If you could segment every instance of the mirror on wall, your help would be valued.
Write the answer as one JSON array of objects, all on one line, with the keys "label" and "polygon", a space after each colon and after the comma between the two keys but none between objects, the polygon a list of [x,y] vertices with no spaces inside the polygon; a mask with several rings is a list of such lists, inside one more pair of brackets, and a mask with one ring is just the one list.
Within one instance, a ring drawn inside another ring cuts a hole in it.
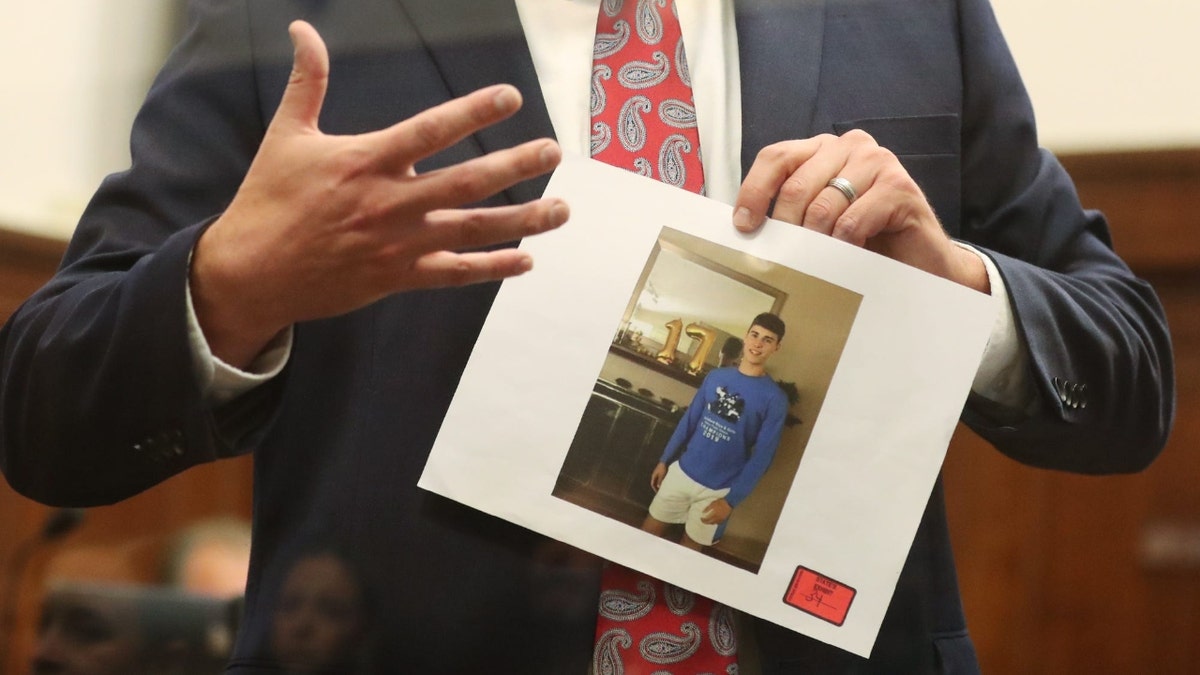
[{"label": "mirror on wall", "polygon": [[768,311],[778,313],[786,299],[786,293],[684,248],[663,237],[657,243],[627,307],[612,344],[612,351],[692,384],[697,384],[709,370],[721,366],[734,348],[741,350],[738,342],[727,345],[731,338],[739,340],[747,330],[747,318]]}]

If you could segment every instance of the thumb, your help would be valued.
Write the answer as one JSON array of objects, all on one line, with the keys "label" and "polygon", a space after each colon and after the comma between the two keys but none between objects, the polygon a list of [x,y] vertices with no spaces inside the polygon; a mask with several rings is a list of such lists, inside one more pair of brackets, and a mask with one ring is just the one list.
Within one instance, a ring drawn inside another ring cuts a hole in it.
[{"label": "thumb", "polygon": [[290,24],[289,33],[294,49],[294,62],[291,74],[273,123],[282,124],[295,129],[316,129],[327,88],[329,71],[329,58],[326,46],[317,31],[309,23],[297,20]]}]

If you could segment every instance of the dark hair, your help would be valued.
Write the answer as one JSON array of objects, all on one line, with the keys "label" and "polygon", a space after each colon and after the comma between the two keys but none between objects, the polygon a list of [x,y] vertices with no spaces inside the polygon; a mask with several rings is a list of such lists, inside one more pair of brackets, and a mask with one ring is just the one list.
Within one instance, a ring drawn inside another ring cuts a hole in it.
[{"label": "dark hair", "polygon": [[786,329],[785,324],[781,318],[777,315],[769,312],[765,312],[756,316],[750,324],[751,328],[756,325],[775,333],[780,341],[783,339]]},{"label": "dark hair", "polygon": [[730,360],[735,359],[740,355],[744,345],[743,340],[737,337],[730,336],[725,341],[720,351],[720,355],[725,358]]}]

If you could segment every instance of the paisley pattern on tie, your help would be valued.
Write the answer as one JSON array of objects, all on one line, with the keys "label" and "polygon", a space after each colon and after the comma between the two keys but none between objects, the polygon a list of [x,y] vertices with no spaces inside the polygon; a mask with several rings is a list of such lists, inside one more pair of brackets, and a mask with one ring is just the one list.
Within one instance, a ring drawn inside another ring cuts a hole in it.
[{"label": "paisley pattern on tie", "polygon": [[674,585],[649,578],[625,567],[609,564],[604,571],[597,624],[597,636],[592,666],[595,673],[609,675],[654,675],[737,674],[736,658],[737,650],[732,609]]},{"label": "paisley pattern on tie", "polygon": [[[638,36],[647,45],[657,45],[664,37],[664,21],[659,11],[667,6],[667,0],[638,0],[636,15],[636,24]],[[672,13],[674,11],[672,2]]]},{"label": "paisley pattern on tie", "polygon": [[695,127],[697,122],[695,107],[686,102],[674,99],[670,99],[662,102],[659,107],[659,118],[665,124],[678,129],[686,129]]},{"label": "paisley pattern on tie", "polygon": [[619,139],[622,147],[628,152],[635,153],[643,149],[645,145],[647,136],[646,126],[642,114],[649,113],[652,109],[652,105],[649,99],[643,96],[636,96],[627,100],[619,113],[617,127]]},{"label": "paisley pattern on tie", "polygon": [[697,193],[704,194],[704,178],[700,152],[696,110],[692,94],[685,48],[673,0],[603,0],[600,6],[593,54],[594,60],[590,84],[591,154],[595,158]]},{"label": "paisley pattern on tie", "polygon": [[592,75],[590,99],[590,113],[593,118],[606,107],[606,94],[601,81],[611,79],[612,73],[611,67],[601,64],[594,66]]},{"label": "paisley pattern on tie", "polygon": [[682,636],[666,632],[654,632],[643,638],[639,645],[639,652],[645,660],[655,664],[663,665],[683,662],[695,654],[703,643],[703,634],[696,624],[688,622],[681,626]]},{"label": "paisley pattern on tie", "polygon": [[612,33],[597,33],[594,45],[593,56],[596,61],[610,57],[625,48],[630,38],[630,27],[628,21],[618,21],[614,24]]},{"label": "paisley pattern on tie", "polygon": [[692,152],[693,147],[691,142],[682,134],[673,134],[666,139],[660,147],[658,164],[659,178],[662,182],[682,188],[686,185],[688,167],[684,160],[684,156]]},{"label": "paisley pattern on tie", "polygon": [[596,122],[593,126],[593,131],[590,140],[590,149],[592,156],[604,151],[611,141],[612,133],[612,129],[602,122]]},{"label": "paisley pattern on tie", "polygon": [[652,55],[653,62],[633,61],[623,65],[618,73],[618,82],[627,89],[645,89],[656,86],[666,80],[670,72],[670,63],[666,54],[660,51],[656,51]]},{"label": "paisley pattern on tie", "polygon": [[680,40],[676,47],[675,58],[676,66],[675,71],[681,82],[684,86],[690,89],[692,85],[686,54],[682,40]]},{"label": "paisley pattern on tie", "polygon": [[724,656],[732,656],[736,654],[737,649],[734,623],[733,610],[726,605],[715,604],[709,620],[709,638],[715,651]]},{"label": "paisley pattern on tie", "polygon": [[613,621],[634,621],[647,615],[653,609],[656,598],[653,582],[648,579],[643,579],[636,582],[637,594],[618,589],[611,589],[602,592],[599,601],[599,609],[600,615]]},{"label": "paisley pattern on tie", "polygon": [[681,616],[687,615],[691,611],[695,604],[695,596],[691,592],[668,583],[664,583],[664,589],[663,598],[668,609],[673,614]]},{"label": "paisley pattern on tie", "polygon": [[634,644],[628,631],[621,629],[612,629],[607,631],[597,639],[593,657],[593,670],[596,675],[624,675],[625,671],[620,654],[621,650],[629,649]]}]

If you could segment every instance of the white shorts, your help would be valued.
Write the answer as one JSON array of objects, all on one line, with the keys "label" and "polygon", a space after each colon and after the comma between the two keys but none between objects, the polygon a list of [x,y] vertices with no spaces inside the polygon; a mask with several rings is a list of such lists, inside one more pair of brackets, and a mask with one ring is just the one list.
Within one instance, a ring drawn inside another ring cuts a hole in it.
[{"label": "white shorts", "polygon": [[703,545],[712,545],[720,524],[706,524],[701,519],[704,512],[712,502],[725,497],[730,492],[729,488],[711,489],[693,480],[681,469],[677,461],[670,465],[666,475],[648,510],[652,517],[662,522],[676,524],[685,524],[685,531],[692,540]]}]

